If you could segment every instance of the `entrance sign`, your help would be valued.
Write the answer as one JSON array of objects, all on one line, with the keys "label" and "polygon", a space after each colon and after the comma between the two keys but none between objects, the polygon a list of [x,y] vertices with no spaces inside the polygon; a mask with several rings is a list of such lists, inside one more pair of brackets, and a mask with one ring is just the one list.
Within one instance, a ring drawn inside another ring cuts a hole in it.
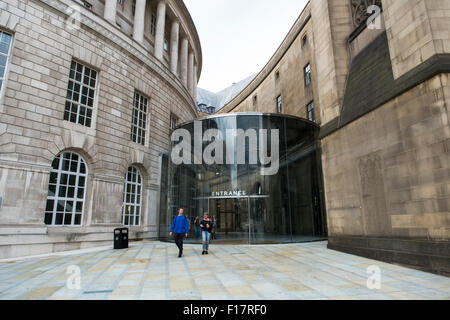
[{"label": "entrance sign", "polygon": [[240,191],[232,191],[226,192],[228,191],[222,191],[212,192],[211,195],[213,197],[244,197],[247,195],[246,191],[242,191],[238,190]]}]

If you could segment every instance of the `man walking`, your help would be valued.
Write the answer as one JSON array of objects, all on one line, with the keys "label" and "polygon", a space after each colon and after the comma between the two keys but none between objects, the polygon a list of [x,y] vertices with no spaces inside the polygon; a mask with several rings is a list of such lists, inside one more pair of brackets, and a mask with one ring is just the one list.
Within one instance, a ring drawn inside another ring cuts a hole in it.
[{"label": "man walking", "polygon": [[174,220],[171,226],[170,231],[170,235],[171,237],[174,232],[175,236],[175,242],[177,246],[179,249],[179,256],[177,257],[181,258],[183,253],[183,243],[184,237],[188,237],[189,227],[189,222],[188,218],[184,215],[184,209],[180,208],[178,211],[178,215]]}]

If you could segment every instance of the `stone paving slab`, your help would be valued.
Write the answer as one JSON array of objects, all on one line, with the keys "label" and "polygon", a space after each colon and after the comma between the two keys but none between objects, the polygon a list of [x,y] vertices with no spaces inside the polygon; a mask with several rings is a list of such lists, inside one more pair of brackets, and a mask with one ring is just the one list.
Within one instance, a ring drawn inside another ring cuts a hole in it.
[{"label": "stone paving slab", "polygon": [[[155,242],[133,243],[128,250],[114,250],[107,248],[97,251],[82,252],[0,263],[0,300],[45,300],[190,300],[320,300],[324,299],[343,300],[450,300],[450,278],[333,251],[326,248],[326,242],[282,245],[241,246],[213,245],[209,255],[201,256],[201,245],[185,245],[184,258],[177,258],[178,251],[174,244]],[[367,284],[369,276],[367,268],[376,265],[381,271],[380,289],[368,289]],[[80,287],[76,288],[76,274],[72,274],[74,266],[80,271]]]}]

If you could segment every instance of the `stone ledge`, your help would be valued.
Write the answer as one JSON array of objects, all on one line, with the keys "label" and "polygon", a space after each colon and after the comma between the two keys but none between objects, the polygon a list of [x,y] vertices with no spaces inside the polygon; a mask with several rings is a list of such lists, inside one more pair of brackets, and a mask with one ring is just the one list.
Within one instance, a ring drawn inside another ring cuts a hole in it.
[{"label": "stone ledge", "polygon": [[393,264],[398,264],[433,273],[450,276],[450,241],[434,241],[430,240],[372,237],[342,236],[330,236],[328,243],[328,248],[334,250],[356,255]]},{"label": "stone ledge", "polygon": [[0,159],[0,168],[16,170],[33,172],[49,174],[52,170],[51,166],[46,166],[33,163],[28,163],[16,161],[4,160]]}]

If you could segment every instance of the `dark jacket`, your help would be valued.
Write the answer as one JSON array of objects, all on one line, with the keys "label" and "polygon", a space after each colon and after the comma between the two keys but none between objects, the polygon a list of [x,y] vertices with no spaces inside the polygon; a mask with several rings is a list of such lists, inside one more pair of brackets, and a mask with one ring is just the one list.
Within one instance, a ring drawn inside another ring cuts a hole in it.
[{"label": "dark jacket", "polygon": [[[212,232],[213,226],[213,222],[211,220],[209,221],[202,220],[200,224],[203,225],[202,231],[206,231],[210,233]],[[209,224],[209,227],[206,226]]]}]

